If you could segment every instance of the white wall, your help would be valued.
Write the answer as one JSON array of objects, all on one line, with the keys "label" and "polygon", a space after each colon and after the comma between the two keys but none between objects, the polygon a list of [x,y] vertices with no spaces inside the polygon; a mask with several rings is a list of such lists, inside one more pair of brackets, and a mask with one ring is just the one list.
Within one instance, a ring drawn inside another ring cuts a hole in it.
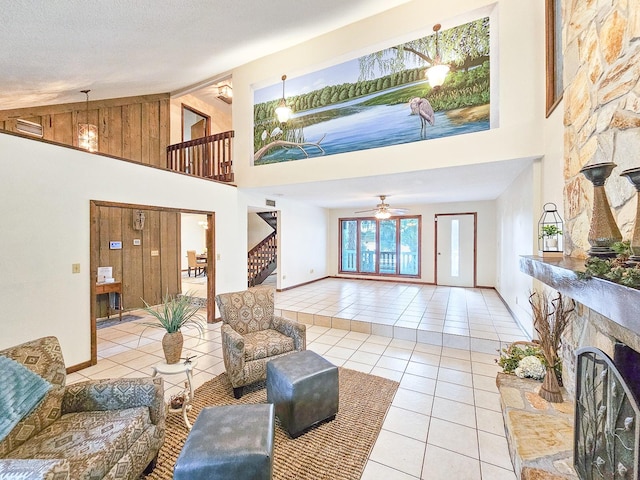
[{"label": "white wall", "polygon": [[182,270],[187,270],[188,266],[187,250],[195,250],[197,254],[204,252],[206,245],[206,230],[198,223],[207,221],[206,215],[196,214],[189,214],[183,213],[181,216],[181,266]]},{"label": "white wall", "polygon": [[270,225],[265,222],[262,218],[255,213],[248,213],[247,224],[247,235],[248,241],[247,245],[249,251],[252,249],[273,232],[273,230]]},{"label": "white wall", "polygon": [[[89,241],[90,225],[89,200],[97,200],[166,207],[172,207],[216,212],[216,246],[221,258],[217,263],[216,282],[218,291],[228,290],[229,286],[246,285],[246,224],[237,219],[246,217],[246,209],[238,213],[238,193],[236,188],[144,166],[0,133],[0,160],[3,172],[0,178],[0,216],[2,232],[0,236],[0,330],[0,349],[44,335],[55,335],[60,339],[67,366],[90,361],[90,282],[96,279],[89,271],[90,245]],[[81,263],[81,274],[72,274],[72,263]]]},{"label": "white wall", "polygon": [[[421,275],[419,279],[410,279],[417,282],[434,283],[435,279],[435,215],[445,213],[478,213],[477,220],[477,282],[478,286],[495,286],[496,247],[496,218],[495,201],[483,201],[481,202],[468,202],[414,205],[406,207],[409,211],[408,215],[422,215],[421,250]],[[330,275],[338,275],[339,265],[339,218],[355,218],[364,215],[355,215],[353,209],[336,209],[329,212],[329,269]],[[362,276],[348,274],[340,276],[348,278],[372,278],[372,275]],[[380,277],[388,280],[390,277]]]},{"label": "white wall", "polygon": [[534,207],[535,188],[540,161],[537,161],[524,171],[498,199],[496,203],[497,213],[497,240],[496,247],[499,253],[497,260],[497,275],[496,288],[530,338],[533,330],[528,298],[532,286],[532,278],[520,272],[519,265],[520,255],[534,255],[535,225],[538,219],[533,216]]},{"label": "white wall", "polygon": [[[537,60],[543,54],[544,42],[538,31],[539,11],[545,7],[541,2],[518,2],[504,0],[494,3],[483,0],[458,0],[451,2],[433,2],[426,10],[423,1],[416,0],[360,22],[348,26],[281,52],[265,57],[234,70],[233,124],[236,135],[234,165],[238,186],[247,187],[327,180],[434,168],[528,157],[533,158],[542,156],[541,126],[544,115],[544,82]],[[499,61],[492,83],[500,93],[492,98],[492,107],[499,107],[499,128],[462,136],[457,136],[270,165],[252,166],[253,89],[278,82],[283,73],[293,77],[332,65],[431,33],[433,24],[443,22],[443,29],[488,14],[492,15],[491,34],[495,37],[492,59]]]}]

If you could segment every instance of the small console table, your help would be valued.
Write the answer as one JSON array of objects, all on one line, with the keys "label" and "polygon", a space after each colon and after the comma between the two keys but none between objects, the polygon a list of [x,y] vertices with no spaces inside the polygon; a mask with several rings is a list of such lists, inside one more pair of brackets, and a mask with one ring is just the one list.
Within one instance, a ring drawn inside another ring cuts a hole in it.
[{"label": "small console table", "polygon": [[[122,298],[122,282],[114,282],[110,283],[96,283],[96,296],[103,294],[117,293],[119,302],[119,319],[121,322],[122,318],[123,303]],[[111,303],[109,300],[107,303],[107,316],[109,319],[111,312]]]}]

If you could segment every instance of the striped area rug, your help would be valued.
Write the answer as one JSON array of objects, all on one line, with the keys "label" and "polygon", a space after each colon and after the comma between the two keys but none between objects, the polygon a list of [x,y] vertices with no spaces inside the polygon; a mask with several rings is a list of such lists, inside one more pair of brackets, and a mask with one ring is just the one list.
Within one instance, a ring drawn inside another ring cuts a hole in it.
[{"label": "striped area rug", "polygon": [[[330,480],[356,480],[360,478],[368,457],[381,428],[387,411],[398,387],[398,382],[344,368],[339,368],[339,411],[334,421],[325,422],[313,427],[296,439],[291,439],[276,419],[274,454],[274,479],[281,480],[325,479]],[[227,377],[224,373],[201,385],[195,392],[193,406],[189,416],[192,423],[204,406],[242,404],[266,403],[266,392],[264,382],[245,388],[245,393],[239,401],[233,397],[232,388]],[[160,451],[158,462],[153,472],[144,478],[151,480],[171,479],[174,465],[184,443],[188,432],[180,414],[168,414],[165,443]]]}]

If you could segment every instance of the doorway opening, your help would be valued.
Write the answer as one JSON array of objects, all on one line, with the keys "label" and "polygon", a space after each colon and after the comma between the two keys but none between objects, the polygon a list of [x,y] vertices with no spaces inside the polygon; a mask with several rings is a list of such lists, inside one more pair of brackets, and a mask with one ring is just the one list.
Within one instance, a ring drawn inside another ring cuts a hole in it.
[{"label": "doorway opening", "polygon": [[211,117],[185,104],[182,104],[182,140],[183,142],[200,138],[210,135],[210,131]]},{"label": "doorway opening", "polygon": [[[90,279],[91,365],[97,364],[97,319],[110,307],[111,295],[104,299],[103,290],[98,284],[98,267],[111,267],[111,283],[120,283],[118,306],[125,311],[144,307],[142,299],[151,305],[160,304],[165,294],[175,295],[182,293],[181,278],[181,213],[201,214],[207,225],[204,242],[207,253],[211,259],[215,259],[215,212],[199,211],[144,205],[116,203],[90,200],[91,227],[90,232]],[[206,288],[207,323],[215,322],[215,261],[208,261]]]}]

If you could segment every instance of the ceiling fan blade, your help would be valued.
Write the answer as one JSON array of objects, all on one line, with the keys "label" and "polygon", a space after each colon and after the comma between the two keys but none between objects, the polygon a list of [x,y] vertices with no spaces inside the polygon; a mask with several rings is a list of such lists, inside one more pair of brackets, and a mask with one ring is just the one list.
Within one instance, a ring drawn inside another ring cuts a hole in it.
[{"label": "ceiling fan blade", "polygon": [[353,212],[356,213],[362,213],[375,212],[379,210],[376,207],[375,209],[371,209],[359,211]]},{"label": "ceiling fan blade", "polygon": [[403,208],[389,208],[388,210],[395,213],[405,213],[409,212],[409,209]]}]

